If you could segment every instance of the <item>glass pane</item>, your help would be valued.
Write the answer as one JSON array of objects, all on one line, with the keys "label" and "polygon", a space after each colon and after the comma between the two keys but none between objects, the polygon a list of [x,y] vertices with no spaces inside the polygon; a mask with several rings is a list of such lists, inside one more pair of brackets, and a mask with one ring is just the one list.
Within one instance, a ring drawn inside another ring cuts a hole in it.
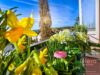
[{"label": "glass pane", "polygon": [[89,28],[91,29],[92,27],[94,30],[95,26],[95,0],[82,0],[82,8],[83,20],[83,24],[84,24]]}]

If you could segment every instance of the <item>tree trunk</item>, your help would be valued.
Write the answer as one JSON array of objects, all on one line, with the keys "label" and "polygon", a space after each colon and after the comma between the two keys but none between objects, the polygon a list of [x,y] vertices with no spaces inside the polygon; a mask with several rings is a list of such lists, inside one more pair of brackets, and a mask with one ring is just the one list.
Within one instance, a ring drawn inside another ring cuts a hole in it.
[{"label": "tree trunk", "polygon": [[40,28],[40,32],[41,40],[42,40],[46,39],[51,36],[51,25],[52,23],[50,14],[49,9],[48,0],[39,0],[40,10],[40,20],[39,24]]}]

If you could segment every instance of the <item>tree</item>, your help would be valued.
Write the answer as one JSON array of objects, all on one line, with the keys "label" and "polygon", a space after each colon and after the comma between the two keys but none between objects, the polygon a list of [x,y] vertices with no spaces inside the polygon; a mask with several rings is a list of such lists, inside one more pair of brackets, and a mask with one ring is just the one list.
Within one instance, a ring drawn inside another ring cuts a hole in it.
[{"label": "tree", "polygon": [[74,25],[79,25],[79,15],[76,19],[76,21]]},{"label": "tree", "polygon": [[48,0],[39,0],[40,12],[40,20],[39,24],[40,28],[40,32],[41,40],[47,39],[47,38],[51,36],[51,25],[52,23],[49,9]]}]

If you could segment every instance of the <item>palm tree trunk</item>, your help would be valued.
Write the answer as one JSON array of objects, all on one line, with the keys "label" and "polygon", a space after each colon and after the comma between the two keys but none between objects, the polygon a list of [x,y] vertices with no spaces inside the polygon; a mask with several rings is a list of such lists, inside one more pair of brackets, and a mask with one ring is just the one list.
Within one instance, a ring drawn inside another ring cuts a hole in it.
[{"label": "palm tree trunk", "polygon": [[40,20],[39,24],[40,28],[40,32],[41,40],[47,39],[47,38],[51,36],[51,25],[52,23],[49,9],[48,0],[39,0],[40,12]]}]

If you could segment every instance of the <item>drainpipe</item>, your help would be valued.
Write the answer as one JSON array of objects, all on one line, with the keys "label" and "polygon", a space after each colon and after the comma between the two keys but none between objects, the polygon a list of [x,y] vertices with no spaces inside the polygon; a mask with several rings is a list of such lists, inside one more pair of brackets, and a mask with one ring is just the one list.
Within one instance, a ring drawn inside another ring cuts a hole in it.
[{"label": "drainpipe", "polygon": [[79,24],[82,25],[82,0],[79,0]]}]

